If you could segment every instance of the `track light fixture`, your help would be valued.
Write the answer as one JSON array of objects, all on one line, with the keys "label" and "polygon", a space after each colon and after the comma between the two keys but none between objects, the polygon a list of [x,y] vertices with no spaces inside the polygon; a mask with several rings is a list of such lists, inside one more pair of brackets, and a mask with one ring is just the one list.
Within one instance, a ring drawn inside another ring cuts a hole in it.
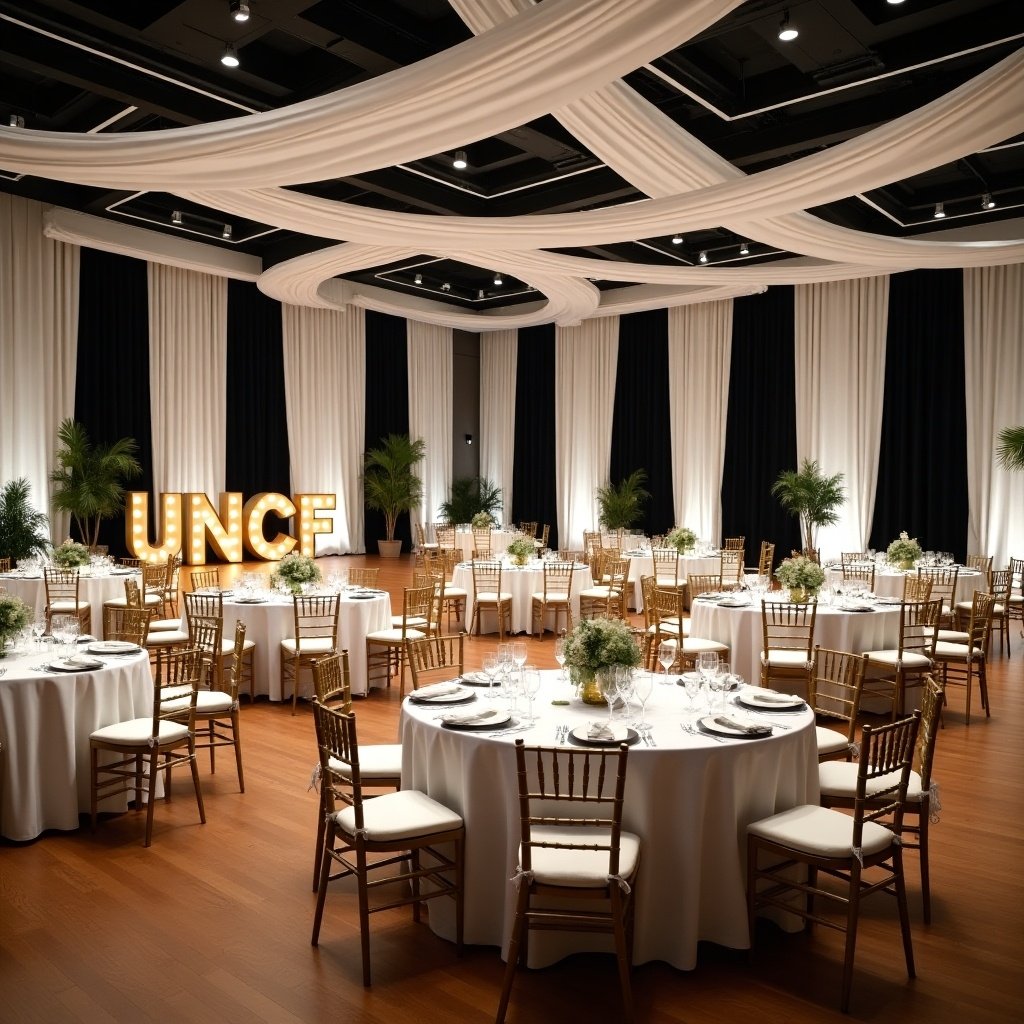
[{"label": "track light fixture", "polygon": [[499,287],[503,285],[503,280],[500,272],[496,272],[493,281],[494,285]]},{"label": "track light fixture", "polygon": [[477,300],[481,300],[485,298],[485,291],[482,289],[478,289],[477,294]]},{"label": "track light fixture", "polygon": [[445,292],[450,292],[451,288],[451,284],[448,282],[443,282],[441,286],[441,290]]},{"label": "track light fixture", "polygon": [[677,233],[671,239],[672,245],[679,245],[683,243],[684,239],[681,235]]},{"label": "track light fixture", "polygon": [[225,240],[231,240],[233,233],[232,224],[226,223],[223,227],[221,237]]},{"label": "track light fixture", "polygon": [[418,273],[414,277],[414,283],[417,285],[423,285],[423,278],[422,274]]},{"label": "track light fixture", "polygon": [[702,264],[707,264],[708,260],[708,256],[706,251],[700,251],[699,256],[699,262]]},{"label": "track light fixture", "polygon": [[468,432],[465,436],[465,444],[471,446],[473,443],[473,435]]},{"label": "track light fixture", "polygon": [[171,217],[171,221],[173,225],[177,226],[181,226],[183,222],[183,216],[181,210],[173,210]]},{"label": "track light fixture", "polygon": [[223,66],[231,68],[237,68],[240,63],[236,50],[231,44],[227,44],[223,53],[220,59]]},{"label": "track light fixture", "polygon": [[462,150],[459,150],[455,152],[452,164],[455,169],[461,170],[467,168],[468,164],[466,151]]},{"label": "track light fixture", "polygon": [[888,4],[893,6],[902,4],[905,0],[887,0]]},{"label": "track light fixture", "polygon": [[8,123],[11,128],[25,128],[25,121],[23,116],[19,114],[13,113],[9,115]]},{"label": "track light fixture", "polygon": [[748,256],[750,251],[748,242],[744,241],[740,244],[739,252],[741,256]]},{"label": "track light fixture", "polygon": [[938,202],[935,206],[933,217],[935,219],[943,219],[946,215],[944,209],[944,203]]},{"label": "track light fixture", "polygon": [[798,29],[790,21],[789,11],[787,9],[779,26],[778,39],[785,42],[791,41],[797,38],[799,34]]},{"label": "track light fixture", "polygon": [[229,5],[230,15],[235,22],[242,23],[247,22],[250,17],[250,4],[244,0],[230,0]]},{"label": "track light fixture", "polygon": [[981,203],[982,210],[990,210],[996,208],[996,203],[990,193],[985,193],[982,198]]}]

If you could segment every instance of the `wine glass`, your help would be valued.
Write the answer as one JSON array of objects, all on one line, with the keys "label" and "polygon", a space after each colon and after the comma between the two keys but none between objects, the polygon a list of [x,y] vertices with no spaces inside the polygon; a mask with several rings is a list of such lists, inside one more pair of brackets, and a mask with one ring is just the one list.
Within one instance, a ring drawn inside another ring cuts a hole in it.
[{"label": "wine glass", "polygon": [[684,688],[690,703],[690,708],[691,714],[696,714],[697,700],[700,694],[702,682],[702,678],[699,672],[688,672],[683,675]]},{"label": "wine glass", "polygon": [[722,710],[725,708],[726,696],[730,682],[730,666],[728,662],[718,659],[710,679],[711,690],[719,695],[719,703]]},{"label": "wine glass", "polygon": [[46,622],[44,618],[38,618],[31,623],[30,628],[31,634],[36,650],[42,649],[42,639],[46,632]]},{"label": "wine glass", "polygon": [[541,673],[535,666],[525,666],[521,672],[521,684],[528,703],[528,710],[527,714],[528,720],[531,724],[537,721],[534,711],[534,701],[541,685]]},{"label": "wine glass", "polygon": [[617,673],[611,668],[597,671],[597,683],[608,706],[609,713],[608,718],[608,728],[613,730],[614,705],[619,695],[617,687]]},{"label": "wine glass", "polygon": [[633,690],[641,705],[641,713],[636,724],[641,728],[646,725],[646,705],[651,695],[653,686],[653,674],[645,669],[641,669],[633,675]]},{"label": "wine glass", "polygon": [[697,664],[698,670],[703,681],[708,690],[712,690],[711,681],[713,676],[716,671],[718,662],[718,654],[715,652],[708,652],[706,651],[699,654]]},{"label": "wine glass", "polygon": [[54,615],[52,619],[51,631],[58,644],[62,647],[64,657],[70,657],[75,639],[79,631],[79,624],[77,616],[65,615]]},{"label": "wine glass", "polygon": [[560,667],[560,681],[564,682],[566,675],[565,671],[566,655],[565,653],[566,639],[565,635],[560,635],[556,640],[555,644],[554,655],[556,661]]},{"label": "wine glass", "polygon": [[664,675],[661,681],[663,685],[667,684],[669,681],[667,674],[676,657],[676,643],[673,639],[660,642],[658,650],[658,660],[662,667]]},{"label": "wine glass", "polygon": [[527,660],[527,646],[525,642],[521,641],[516,641],[511,644],[512,654],[512,659],[514,664],[517,669],[522,670]]},{"label": "wine glass", "polygon": [[488,679],[488,687],[485,695],[489,698],[494,698],[494,683],[501,670],[502,664],[501,660],[496,652],[486,654],[483,660],[483,670]]}]

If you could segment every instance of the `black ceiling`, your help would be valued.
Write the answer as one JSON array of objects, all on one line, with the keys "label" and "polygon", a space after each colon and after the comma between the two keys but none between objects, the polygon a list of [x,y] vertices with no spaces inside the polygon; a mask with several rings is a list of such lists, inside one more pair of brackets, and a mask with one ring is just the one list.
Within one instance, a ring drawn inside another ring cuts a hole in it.
[{"label": "black ceiling", "polygon": [[[26,126],[40,130],[125,132],[177,127],[281,107],[380,75],[446,49],[471,35],[445,0],[253,0],[247,23],[231,20],[228,0],[91,0],[90,4],[62,0],[0,1],[0,118],[22,117]],[[851,138],[946,93],[1021,46],[1024,31],[1022,0],[795,0],[750,0],[702,34],[627,77],[628,84],[716,152],[749,174]],[[455,170],[450,153],[305,188],[314,194],[388,210],[486,216],[590,209],[642,198],[635,188],[597,160],[551,116],[467,146],[468,168]],[[842,226],[900,237],[941,227],[1016,217],[1024,200],[1024,137],[871,192],[811,211]],[[266,266],[329,243],[185,203],[169,194],[116,192],[0,172],[0,188],[51,203],[260,255]],[[508,277],[497,287],[491,271],[426,256],[351,276],[381,287],[478,308],[537,298],[526,286]],[[744,266],[784,256],[753,240],[741,256],[740,237],[724,229],[693,232],[677,245],[667,236],[576,251],[586,255],[648,263],[695,263],[703,250],[712,262]],[[787,12],[801,33],[793,43],[777,40],[778,25]],[[236,47],[241,66],[231,71],[219,62],[227,43]],[[932,218],[938,202],[944,203],[945,221]],[[995,208],[982,209],[984,195],[991,195]],[[181,226],[172,225],[172,212],[181,211]]]}]

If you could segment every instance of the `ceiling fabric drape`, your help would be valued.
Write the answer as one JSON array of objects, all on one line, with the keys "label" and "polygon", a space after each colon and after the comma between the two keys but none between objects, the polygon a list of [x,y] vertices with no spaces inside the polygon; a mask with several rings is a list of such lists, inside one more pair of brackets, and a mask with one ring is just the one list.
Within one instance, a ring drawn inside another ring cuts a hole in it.
[{"label": "ceiling fabric drape", "polygon": [[408,321],[409,430],[411,439],[422,438],[426,446],[426,457],[416,470],[423,484],[423,497],[421,505],[411,510],[412,521],[426,525],[438,519],[440,506],[447,498],[451,487],[452,464],[453,341],[451,328]]},{"label": "ceiling fabric drape", "polygon": [[515,421],[515,401],[518,352],[518,332],[513,330],[483,332],[480,336],[480,475],[501,488],[501,506],[498,513],[502,524],[510,523],[512,518]]},{"label": "ceiling fabric drape", "polygon": [[315,536],[316,554],[345,554],[363,552],[364,515],[361,480],[362,454],[364,446],[365,372],[365,313],[357,308],[335,311],[283,305],[282,312],[285,390],[292,485],[294,492],[337,494],[332,530]]},{"label": "ceiling fabric drape", "polygon": [[68,518],[54,513],[49,500],[49,478],[60,420],[74,416],[77,348],[79,278],[79,248],[44,237],[42,229],[43,207],[36,201],[0,194],[0,407],[5,415],[0,435],[0,485],[11,479],[27,478],[30,488],[29,499],[33,507],[51,517],[51,537],[59,543],[67,535]]},{"label": "ceiling fabric drape", "polygon": [[668,336],[674,505],[677,525],[684,525],[693,530],[700,539],[718,544],[721,533],[721,485],[724,460],[731,358],[733,309],[731,300],[669,310]]},{"label": "ceiling fabric drape", "polygon": [[556,498],[559,544],[561,548],[578,549],[583,548],[583,533],[598,524],[598,508],[595,495],[597,487],[608,483],[618,348],[618,317],[587,320],[578,327],[556,328]]},{"label": "ceiling fabric drape", "polygon": [[1001,429],[1024,425],[1024,268],[1017,266],[966,271],[964,277],[964,363],[967,419],[967,447],[969,506],[967,551],[994,556],[994,567],[1007,566],[1009,557],[1021,557],[1024,550],[1024,471],[1011,472],[996,463],[996,438]]},{"label": "ceiling fabric drape", "polygon": [[818,530],[817,545],[823,558],[838,557],[842,551],[864,551],[870,534],[877,478],[884,381],[888,295],[888,276],[863,280],[803,286],[795,289],[795,356],[798,460],[815,459],[825,475],[843,474],[846,498],[838,524]]},{"label": "ceiling fabric drape", "polygon": [[227,279],[151,262],[148,266],[150,379],[154,500],[163,492],[194,492],[207,494],[215,505],[225,486],[227,329]]}]

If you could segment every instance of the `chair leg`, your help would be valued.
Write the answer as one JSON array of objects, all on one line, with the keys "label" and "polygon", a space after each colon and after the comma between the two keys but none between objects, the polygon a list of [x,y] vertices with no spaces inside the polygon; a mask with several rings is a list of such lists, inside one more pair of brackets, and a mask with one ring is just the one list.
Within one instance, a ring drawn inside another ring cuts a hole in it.
[{"label": "chair leg", "polygon": [[923,919],[925,924],[931,924],[930,885],[930,873],[928,857],[929,853],[929,832],[930,800],[927,794],[923,794],[919,807],[918,831],[920,871],[923,909]]},{"label": "chair leg", "polygon": [[363,985],[368,988],[371,983],[370,948],[369,917],[369,901],[368,890],[366,882],[367,872],[366,854],[361,842],[357,836],[356,841],[356,852],[360,933]]},{"label": "chair leg", "polygon": [[236,766],[239,784],[240,793],[245,793],[240,734],[240,719],[237,707],[231,714],[231,720],[232,740],[235,751]]},{"label": "chair leg", "polygon": [[629,1024],[633,1021],[633,1004],[631,986],[631,967],[629,951],[625,933],[623,900],[621,893],[613,892],[612,897],[613,916],[615,920],[614,931],[614,936],[618,965],[619,976],[625,1021]]},{"label": "chair leg", "polygon": [[514,921],[509,943],[506,966],[501,994],[494,1024],[503,1024],[507,1010],[511,991],[517,969],[521,942],[526,923],[526,914],[529,898],[529,886],[525,879],[521,879]]},{"label": "chair leg", "polygon": [[208,731],[210,766],[211,774],[215,774],[215,748],[214,744],[216,736],[215,735],[214,723],[212,720],[207,723]]},{"label": "chair leg", "polygon": [[[155,749],[148,759],[149,765],[148,773],[149,789],[147,805],[144,847],[151,846],[153,818],[155,805],[155,782],[157,778],[159,752]],[[169,782],[167,785],[169,790]]]},{"label": "chair leg", "polygon": [[893,853],[893,866],[895,874],[895,886],[902,938],[907,968],[908,977],[915,978],[916,974],[912,944],[912,937],[901,848],[896,846]]},{"label": "chair leg", "polygon": [[312,886],[312,891],[317,893],[318,889],[322,861],[324,857],[323,847],[326,828],[326,810],[323,792],[324,781],[321,779],[321,787],[318,814],[316,845]]},{"label": "chair leg", "polygon": [[846,936],[840,1008],[843,1013],[848,1013],[852,981],[852,977],[859,916],[859,906],[861,891],[861,871],[858,863],[854,860],[849,882]]},{"label": "chair leg", "polygon": [[200,820],[201,823],[205,824],[206,820],[204,803],[201,788],[197,759],[195,752],[194,745],[192,745],[190,761],[190,764]]},{"label": "chair leg", "polygon": [[982,705],[986,713],[986,717],[991,717],[988,691],[987,686],[987,663],[983,659],[978,666],[978,677],[979,693],[982,701]]},{"label": "chair leg", "polygon": [[[311,945],[317,946],[324,908],[327,887],[329,880],[331,857],[326,853],[328,843],[333,844],[334,833],[333,826],[327,826],[323,815],[321,815],[321,827],[317,832],[324,837],[318,852],[319,866],[319,875],[316,888],[317,896],[311,941]],[[321,781],[321,785],[327,784]]]}]

